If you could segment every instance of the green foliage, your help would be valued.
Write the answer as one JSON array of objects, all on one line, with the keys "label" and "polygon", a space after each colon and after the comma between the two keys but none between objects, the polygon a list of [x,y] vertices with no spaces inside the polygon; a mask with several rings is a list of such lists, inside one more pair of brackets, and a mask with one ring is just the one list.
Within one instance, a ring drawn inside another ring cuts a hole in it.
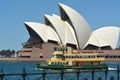
[{"label": "green foliage", "polygon": [[4,49],[0,51],[0,55],[4,57],[10,57],[16,53],[14,52],[16,51],[12,50],[7,49],[9,50],[4,50]]}]

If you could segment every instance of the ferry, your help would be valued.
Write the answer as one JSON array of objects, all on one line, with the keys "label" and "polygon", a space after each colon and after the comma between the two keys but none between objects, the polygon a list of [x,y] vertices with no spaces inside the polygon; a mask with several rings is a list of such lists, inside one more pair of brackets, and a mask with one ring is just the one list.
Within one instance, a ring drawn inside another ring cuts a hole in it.
[{"label": "ferry", "polygon": [[108,67],[107,64],[102,64],[100,63],[105,61],[105,58],[104,57],[100,57],[99,58],[98,53],[88,53],[78,52],[78,51],[71,48],[72,47],[61,46],[63,47],[59,46],[58,47],[54,47],[54,52],[51,59],[49,60],[47,60],[47,64],[43,64],[37,63],[37,68],[48,69],[55,69],[53,70],[58,69],[56,70],[61,69],[106,69]]}]

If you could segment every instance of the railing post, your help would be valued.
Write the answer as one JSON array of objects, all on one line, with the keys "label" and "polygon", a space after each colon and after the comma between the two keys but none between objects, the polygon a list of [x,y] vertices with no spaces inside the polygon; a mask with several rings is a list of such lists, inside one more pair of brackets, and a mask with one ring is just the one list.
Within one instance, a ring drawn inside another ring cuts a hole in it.
[{"label": "railing post", "polygon": [[107,80],[108,68],[105,70],[105,80]]},{"label": "railing post", "polygon": [[62,68],[61,70],[61,74],[60,72],[61,76],[61,80],[63,80],[64,76],[64,72]]},{"label": "railing post", "polygon": [[117,80],[119,80],[119,64],[117,67]]},{"label": "railing post", "polygon": [[92,70],[92,80],[94,80],[94,72],[95,72],[93,68]]},{"label": "railing post", "polygon": [[4,75],[3,70],[1,67],[0,76],[0,80],[3,80]]},{"label": "railing post", "polygon": [[79,80],[79,75],[80,73],[79,68],[76,73],[77,73],[77,80]]},{"label": "railing post", "polygon": [[23,80],[25,80],[26,74],[25,68],[23,66],[23,70],[22,74]]},{"label": "railing post", "polygon": [[43,68],[42,77],[43,75],[43,80],[45,80],[46,74],[45,70]]}]

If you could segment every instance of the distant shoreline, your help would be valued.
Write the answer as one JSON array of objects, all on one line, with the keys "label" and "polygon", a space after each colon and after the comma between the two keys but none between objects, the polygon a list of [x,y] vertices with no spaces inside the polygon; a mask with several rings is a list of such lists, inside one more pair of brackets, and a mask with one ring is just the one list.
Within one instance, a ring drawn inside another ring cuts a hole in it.
[{"label": "distant shoreline", "polygon": [[[36,58],[0,58],[0,62],[46,62],[46,59]],[[107,58],[105,62],[120,62],[120,59],[116,58],[117,59],[113,58]]]}]

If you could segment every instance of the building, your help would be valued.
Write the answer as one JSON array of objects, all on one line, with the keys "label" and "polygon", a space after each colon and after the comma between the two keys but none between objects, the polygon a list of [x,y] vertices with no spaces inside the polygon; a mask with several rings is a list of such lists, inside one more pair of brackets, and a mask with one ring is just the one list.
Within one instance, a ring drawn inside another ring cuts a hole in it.
[{"label": "building", "polygon": [[[117,51],[115,50],[117,47],[119,42],[120,32],[120,28],[115,26],[109,26],[103,27],[94,31],[92,31],[88,23],[87,22],[78,12],[71,8],[63,4],[59,3],[60,15],[60,16],[54,14],[52,15],[44,15],[45,24],[38,23],[34,22],[24,22],[26,28],[29,33],[30,37],[27,42],[23,43],[23,49],[21,49],[19,53],[19,57],[27,57],[38,58],[47,59],[51,58],[53,51],[53,47],[60,45],[65,46],[70,46],[73,48],[79,50],[77,51],[92,52],[101,52],[103,56],[109,57],[111,57],[107,55],[110,54],[117,54],[117,57],[120,57],[118,55],[120,52],[118,49]],[[109,50],[111,50],[110,53],[109,52]]]}]

